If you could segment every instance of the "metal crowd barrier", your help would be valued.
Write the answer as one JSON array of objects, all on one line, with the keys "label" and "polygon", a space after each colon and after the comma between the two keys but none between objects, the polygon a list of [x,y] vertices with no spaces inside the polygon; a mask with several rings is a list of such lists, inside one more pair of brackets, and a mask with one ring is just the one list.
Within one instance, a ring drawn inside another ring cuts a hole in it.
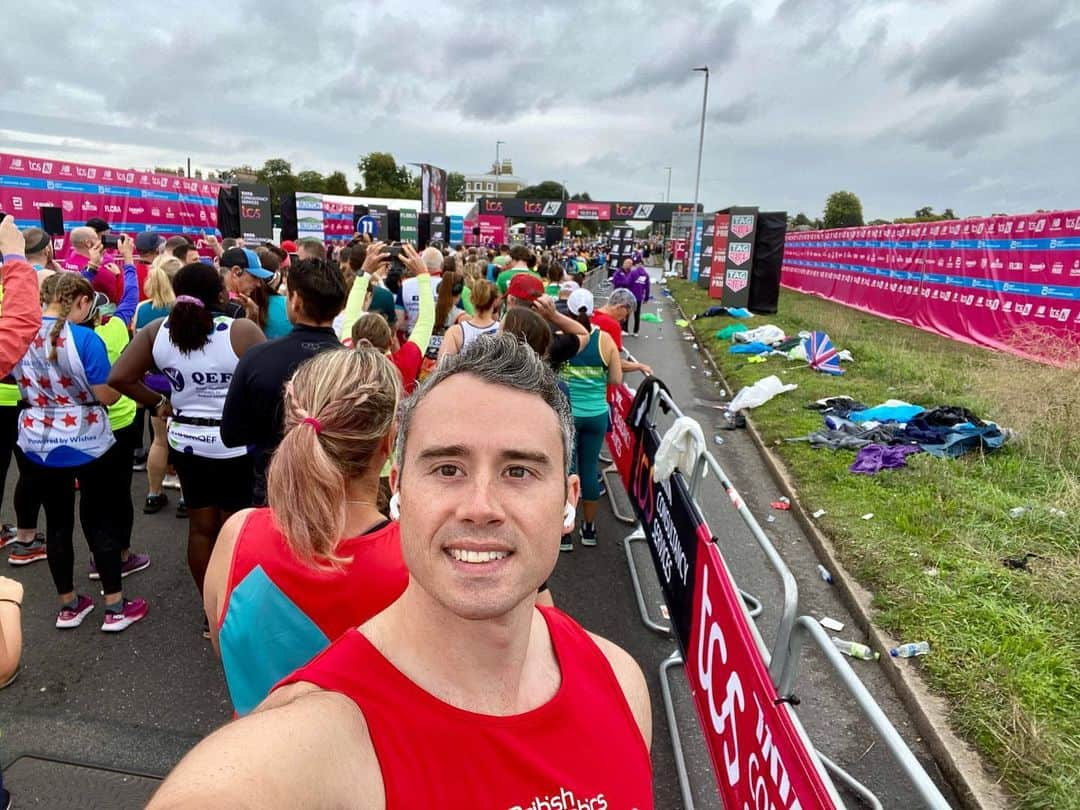
[{"label": "metal crowd barrier", "polygon": [[[755,621],[749,622],[757,647],[780,698],[793,705],[798,673],[798,661],[807,638],[819,647],[827,663],[874,728],[926,807],[947,810],[949,805],[869,692],[814,618],[810,616],[798,616],[798,588],[795,578],[708,447],[700,447],[687,487],[694,504],[706,470],[711,470],[772,568],[781,580],[783,602],[776,637],[771,649],[765,644]],[[694,804],[668,676],[670,670],[685,663],[677,649],[659,667],[662,696],[675,755],[676,770],[686,810],[693,810]],[[650,617],[631,545],[647,539],[640,524],[623,541],[641,619],[645,626],[661,635],[673,637],[672,627],[655,621]],[[875,810],[883,806],[871,791],[843,769],[814,749],[824,768]],[[661,387],[646,418],[651,426],[656,427],[656,412],[660,407],[680,418],[685,414]],[[755,620],[762,612],[761,602],[739,589],[750,618]]]}]

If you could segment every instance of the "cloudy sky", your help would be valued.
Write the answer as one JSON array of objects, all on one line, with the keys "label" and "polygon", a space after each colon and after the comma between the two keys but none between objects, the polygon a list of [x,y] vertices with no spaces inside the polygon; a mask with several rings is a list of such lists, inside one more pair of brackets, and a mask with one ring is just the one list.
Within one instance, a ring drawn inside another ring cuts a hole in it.
[{"label": "cloudy sky", "polygon": [[527,181],[558,180],[597,199],[662,200],[668,166],[672,166],[672,200],[692,200],[703,79],[690,68],[707,63],[712,68],[700,197],[708,208],[742,203],[819,215],[829,192],[849,188],[862,198],[866,218],[905,216],[920,206],[951,207],[961,215],[1080,207],[1080,0],[801,0],[634,2],[458,0],[447,4],[428,2],[301,3],[296,0],[247,0],[236,4],[195,0],[85,8],[60,0],[6,5],[7,44],[0,51],[0,150],[122,166],[181,165],[189,155],[196,167],[221,168],[283,156],[299,169],[344,170],[355,183],[357,157],[372,150],[391,151],[399,161],[424,161],[466,173],[487,170],[494,158],[496,139]]}]

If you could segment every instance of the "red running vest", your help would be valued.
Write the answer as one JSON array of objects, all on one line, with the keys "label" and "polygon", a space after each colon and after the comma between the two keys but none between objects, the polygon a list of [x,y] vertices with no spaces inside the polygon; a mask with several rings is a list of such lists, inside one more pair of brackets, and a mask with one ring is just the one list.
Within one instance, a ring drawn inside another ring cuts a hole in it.
[{"label": "red running vest", "polygon": [[549,702],[525,714],[502,717],[474,713],[451,706],[427,693],[397,670],[357,629],[349,631],[315,659],[278,685],[303,681],[349,696],[363,713],[382,772],[387,810],[416,810],[420,808],[467,808],[474,810],[649,810],[653,809],[651,761],[640,730],[611,667],[601,650],[579,625],[557,609],[538,607],[547,623],[562,675],[559,691]]}]

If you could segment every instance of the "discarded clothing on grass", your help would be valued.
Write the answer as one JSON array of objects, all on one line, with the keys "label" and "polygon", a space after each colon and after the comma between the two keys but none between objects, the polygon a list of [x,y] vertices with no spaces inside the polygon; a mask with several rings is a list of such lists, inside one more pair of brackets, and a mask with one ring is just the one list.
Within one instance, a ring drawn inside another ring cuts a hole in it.
[{"label": "discarded clothing on grass", "polygon": [[873,475],[884,469],[894,469],[906,467],[906,456],[923,451],[918,445],[892,445],[870,444],[859,450],[855,460],[849,469],[852,473]]},{"label": "discarded clothing on grass", "polygon": [[670,428],[665,432],[654,458],[653,469],[653,481],[658,482],[668,479],[677,467],[688,477],[692,474],[699,455],[707,447],[702,430],[698,422],[691,418],[683,416],[676,419]]},{"label": "discarded clothing on grass", "polygon": [[819,400],[807,404],[805,408],[820,411],[825,415],[831,414],[842,417],[846,417],[853,411],[866,411],[870,407],[846,395],[840,395]]},{"label": "discarded clothing on grass", "polygon": [[734,341],[744,343],[759,342],[767,344],[771,346],[786,339],[784,331],[776,326],[770,324],[734,334]]},{"label": "discarded clothing on grass", "polygon": [[926,411],[921,417],[931,426],[944,426],[949,427],[960,424],[967,423],[980,427],[986,424],[969,410],[960,406],[940,406]]},{"label": "discarded clothing on grass", "polygon": [[693,320],[712,317],[727,316],[738,318],[749,318],[753,316],[748,310],[741,308],[728,308],[721,306],[713,306],[694,316]]},{"label": "discarded clothing on grass", "polygon": [[734,354],[761,354],[771,351],[771,347],[765,343],[757,342],[752,342],[748,343],[736,343],[729,347],[728,352]]},{"label": "discarded clothing on grass", "polygon": [[721,330],[717,331],[715,337],[719,340],[727,340],[732,339],[733,335],[739,332],[743,332],[748,331],[748,327],[740,323],[732,324]]},{"label": "discarded clothing on grass", "polygon": [[[938,441],[926,441],[927,427],[923,424],[916,424],[915,428],[925,437],[918,444],[921,448],[935,457],[945,457],[956,458],[969,451],[979,449],[990,452],[1001,447],[1007,438],[1005,434],[994,422],[979,424],[963,423],[947,428],[939,428]],[[914,423],[909,423],[905,428],[905,438],[908,430]]]},{"label": "discarded clothing on grass", "polygon": [[777,376],[771,375],[741,389],[731,401],[728,406],[726,413],[734,414],[743,409],[757,407],[767,402],[780,393],[786,392],[798,388],[796,384],[783,384]]},{"label": "discarded clothing on grass", "polygon": [[773,348],[777,351],[785,354],[795,347],[802,344],[803,340],[798,337],[791,337],[793,338],[788,338],[775,345]]},{"label": "discarded clothing on grass", "polygon": [[905,423],[926,410],[922,407],[898,400],[887,400],[885,403],[865,410],[849,412],[848,418],[855,422],[894,422]]},{"label": "discarded clothing on grass", "polygon": [[865,427],[837,417],[831,425],[818,430],[806,436],[786,439],[789,442],[807,441],[815,448],[824,447],[834,451],[842,449],[857,450],[871,444],[889,444],[899,441],[899,426],[881,425],[873,427]]}]

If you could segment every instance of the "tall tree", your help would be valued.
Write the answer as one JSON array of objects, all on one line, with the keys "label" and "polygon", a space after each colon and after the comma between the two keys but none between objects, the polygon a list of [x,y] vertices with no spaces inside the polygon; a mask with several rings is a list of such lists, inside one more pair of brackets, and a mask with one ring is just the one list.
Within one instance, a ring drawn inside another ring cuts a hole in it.
[{"label": "tall tree", "polygon": [[325,177],[325,193],[337,195],[349,195],[349,189],[346,177],[344,173],[340,171],[335,171]]},{"label": "tall tree", "polygon": [[447,201],[464,201],[465,181],[464,174],[459,172],[449,172],[447,178]]},{"label": "tall tree", "polygon": [[788,225],[789,229],[806,226],[808,227],[812,225],[812,221],[804,212],[800,212],[793,217],[790,217]]},{"label": "tall tree", "polygon": [[326,180],[320,172],[312,170],[306,170],[299,172],[296,176],[298,190],[316,193],[325,193],[326,189]]},{"label": "tall tree", "polygon": [[947,207],[942,214],[943,219],[948,220],[954,220],[959,218],[955,213],[951,207]]},{"label": "tall tree", "polygon": [[392,154],[383,152],[373,152],[363,156],[357,165],[363,181],[360,193],[365,196],[386,197],[409,197],[413,196],[419,192],[419,179],[413,177],[406,166],[397,164]]},{"label": "tall tree", "polygon": [[289,192],[295,192],[298,188],[296,176],[292,172],[291,162],[280,158],[267,159],[262,168],[257,171],[256,176],[258,182],[269,186],[273,211],[280,211],[280,198],[282,194]]},{"label": "tall tree", "polygon": [[525,187],[518,191],[515,196],[518,198],[524,198],[554,200],[563,200],[569,197],[564,186],[560,183],[551,180],[547,180],[538,184]]},{"label": "tall tree", "polygon": [[829,195],[826,202],[823,219],[825,228],[834,228],[858,226],[863,225],[863,215],[861,202],[855,194],[849,191],[836,191]]}]

